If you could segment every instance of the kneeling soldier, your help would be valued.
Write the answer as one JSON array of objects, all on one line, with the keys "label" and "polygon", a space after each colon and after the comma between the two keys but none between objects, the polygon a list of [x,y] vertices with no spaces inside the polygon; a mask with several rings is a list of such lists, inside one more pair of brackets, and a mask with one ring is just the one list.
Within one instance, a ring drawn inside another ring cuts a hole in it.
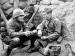
[{"label": "kneeling soldier", "polygon": [[45,47],[49,44],[47,43],[53,43],[51,42],[58,41],[56,40],[60,37],[61,29],[61,23],[58,19],[54,19],[49,15],[47,15],[46,19],[42,21],[42,23],[37,26],[38,32],[38,36],[42,37],[40,38],[42,39],[38,39],[35,41],[35,45],[34,49],[42,47],[44,48]]},{"label": "kneeling soldier", "polygon": [[27,15],[22,11],[24,10],[22,10],[18,8],[19,9],[15,9],[13,12],[13,15],[11,19],[7,22],[7,30],[10,37],[9,41],[10,41],[9,45],[6,51],[3,56],[9,56],[13,48],[19,47],[19,46],[23,45],[24,42],[30,40],[26,37],[30,34],[30,31],[24,31],[25,27],[24,17]]}]

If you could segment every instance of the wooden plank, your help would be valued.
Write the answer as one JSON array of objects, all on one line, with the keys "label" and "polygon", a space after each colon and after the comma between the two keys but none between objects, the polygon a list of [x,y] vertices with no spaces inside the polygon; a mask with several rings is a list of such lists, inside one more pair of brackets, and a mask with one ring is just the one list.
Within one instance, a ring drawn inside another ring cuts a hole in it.
[{"label": "wooden plank", "polygon": [[7,19],[4,14],[1,8],[0,7],[0,12],[1,16],[5,23],[7,23]]}]

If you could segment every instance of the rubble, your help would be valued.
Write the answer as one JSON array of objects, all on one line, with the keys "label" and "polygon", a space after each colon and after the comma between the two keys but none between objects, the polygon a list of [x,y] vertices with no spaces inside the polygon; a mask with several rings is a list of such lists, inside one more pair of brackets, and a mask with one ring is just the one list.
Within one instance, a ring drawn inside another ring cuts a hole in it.
[{"label": "rubble", "polygon": [[75,28],[74,24],[75,18],[74,14],[75,16],[75,3],[74,5],[75,2],[64,2],[66,3],[62,4],[55,9],[52,13],[53,16],[59,19],[60,19],[60,20],[65,22],[68,28],[71,35],[69,35],[73,38],[75,35],[75,29],[73,28]]}]

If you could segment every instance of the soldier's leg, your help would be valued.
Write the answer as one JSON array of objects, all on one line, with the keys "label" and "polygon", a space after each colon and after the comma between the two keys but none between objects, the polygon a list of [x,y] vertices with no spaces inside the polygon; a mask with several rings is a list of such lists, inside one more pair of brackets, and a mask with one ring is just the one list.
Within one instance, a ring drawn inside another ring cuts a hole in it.
[{"label": "soldier's leg", "polygon": [[31,42],[31,48],[35,47],[34,46],[34,44],[36,40],[36,39],[40,38],[36,35],[34,35],[30,37],[31,39],[30,38]]},{"label": "soldier's leg", "polygon": [[18,47],[20,43],[20,39],[16,37],[14,38],[13,38],[8,47],[6,51],[3,56],[9,56],[13,48],[14,48]]},{"label": "soldier's leg", "polygon": [[35,46],[37,47],[38,46],[42,47],[46,47],[48,43],[47,42],[47,41],[39,39],[38,38],[35,42]]},{"label": "soldier's leg", "polygon": [[31,42],[31,44],[29,48],[26,52],[31,53],[32,53],[39,50],[39,46],[40,46],[38,42],[36,40],[35,43],[32,39]]},{"label": "soldier's leg", "polygon": [[47,41],[44,41],[40,39],[37,39],[34,44],[34,48],[31,50],[35,51],[39,51],[39,49],[41,49],[45,47],[46,45],[47,47]]},{"label": "soldier's leg", "polygon": [[35,35],[31,35],[28,37],[30,41],[30,45],[28,50],[25,52],[30,52],[28,53],[32,52],[33,49],[35,45],[34,44],[37,38],[37,36]]},{"label": "soldier's leg", "polygon": [[29,37],[25,36],[20,36],[20,47],[24,47],[28,45],[29,45]]}]

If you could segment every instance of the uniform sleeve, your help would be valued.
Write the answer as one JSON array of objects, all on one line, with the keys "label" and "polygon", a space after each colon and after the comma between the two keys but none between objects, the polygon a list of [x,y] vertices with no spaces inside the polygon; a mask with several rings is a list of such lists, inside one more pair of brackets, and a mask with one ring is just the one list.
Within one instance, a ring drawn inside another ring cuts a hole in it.
[{"label": "uniform sleeve", "polygon": [[13,37],[23,35],[23,33],[21,32],[15,32],[15,27],[16,27],[18,26],[11,24],[13,23],[8,22],[7,25],[7,29],[10,36]]},{"label": "uniform sleeve", "polygon": [[15,28],[14,27],[11,23],[11,21],[8,21],[7,24],[7,29],[9,34],[11,34],[11,32],[15,32]]},{"label": "uniform sleeve", "polygon": [[48,36],[48,39],[52,41],[58,38],[59,38],[61,31],[61,22],[59,20],[55,20],[54,23],[55,30],[54,33]]}]

